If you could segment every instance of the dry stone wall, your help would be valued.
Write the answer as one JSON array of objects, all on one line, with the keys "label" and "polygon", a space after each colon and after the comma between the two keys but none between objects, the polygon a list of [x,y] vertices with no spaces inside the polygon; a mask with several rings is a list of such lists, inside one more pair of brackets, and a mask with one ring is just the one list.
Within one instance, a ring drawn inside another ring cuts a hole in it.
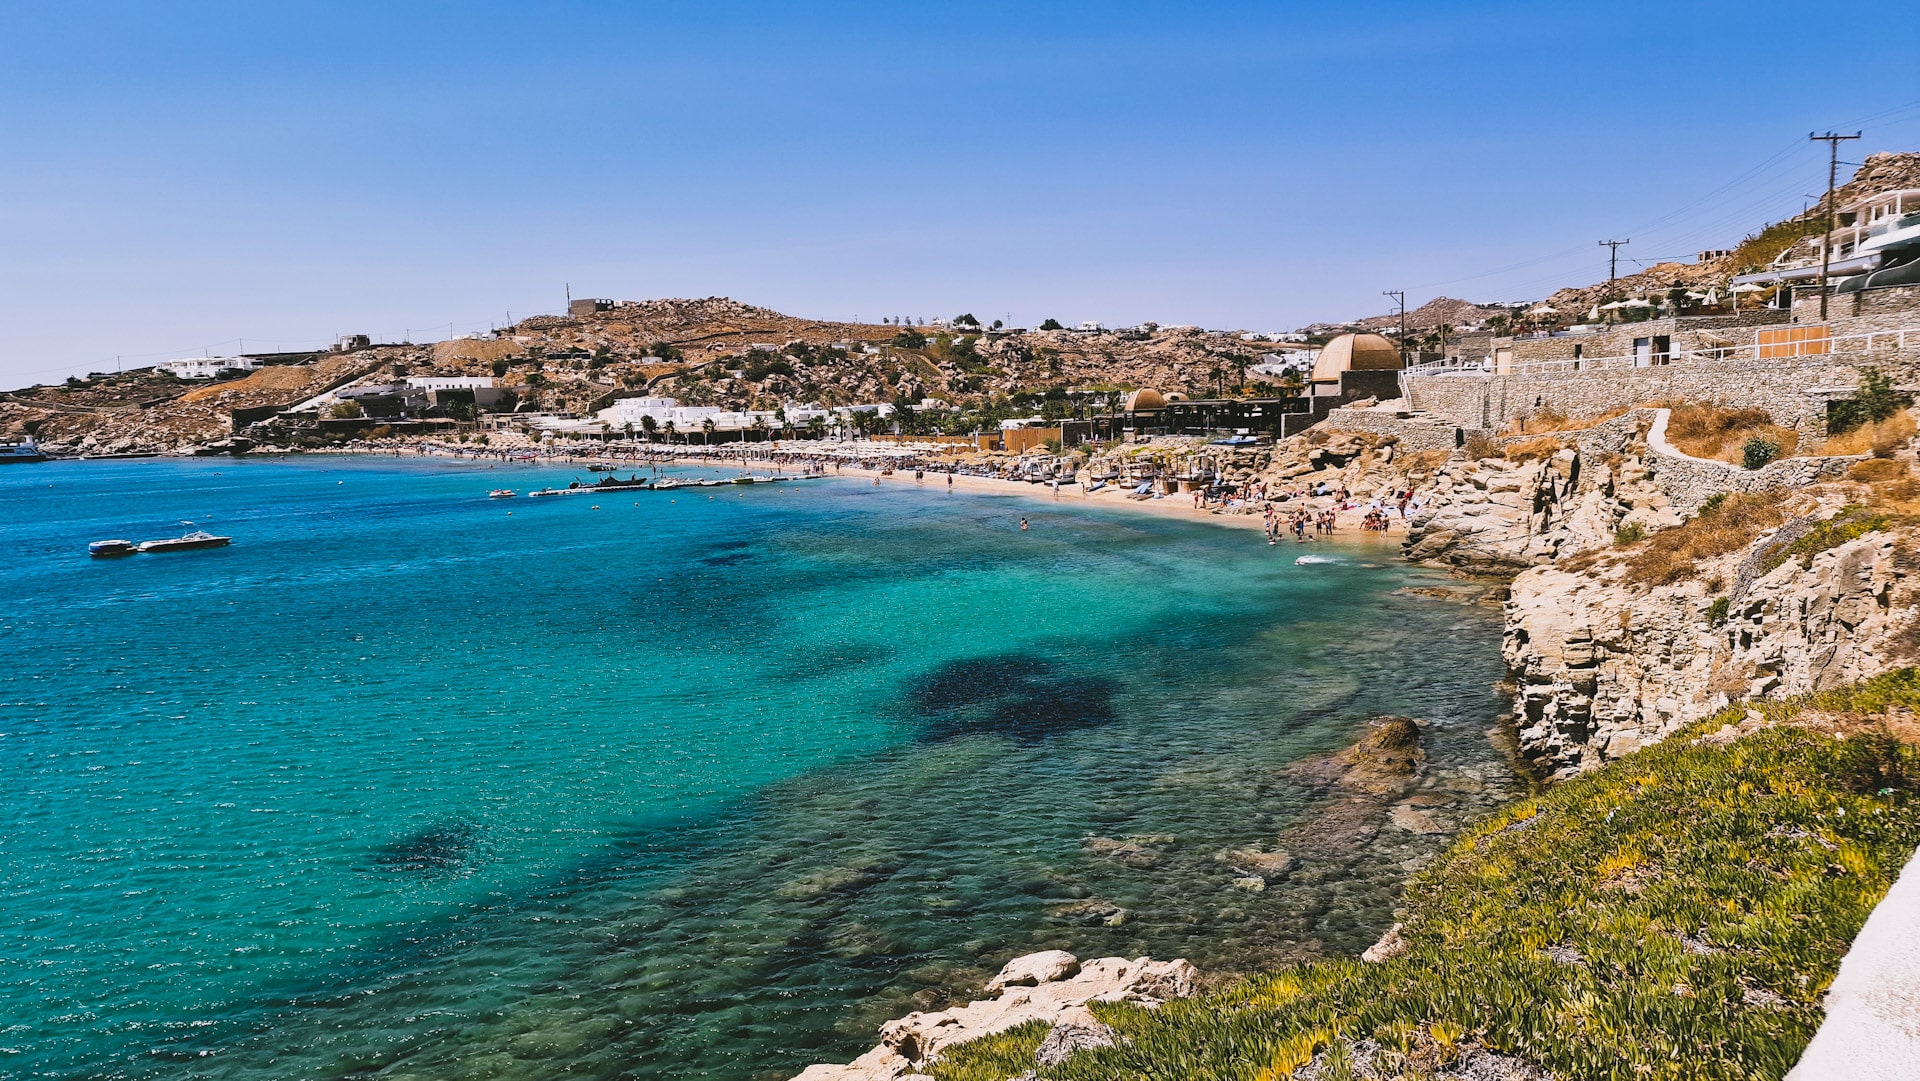
[{"label": "dry stone wall", "polygon": [[1840,361],[1836,358],[1689,360],[1666,366],[1622,370],[1522,375],[1460,374],[1407,378],[1408,407],[1432,421],[1469,427],[1501,430],[1511,421],[1547,408],[1571,417],[1592,416],[1615,409],[1671,399],[1764,409],[1779,423],[1814,435],[1823,429],[1827,395],[1809,393],[1817,388],[1857,386],[1859,369],[1871,365],[1887,370],[1898,382],[1911,382],[1920,366],[1920,341],[1904,352],[1890,351],[1870,359]]},{"label": "dry stone wall", "polygon": [[1647,437],[1647,467],[1653,479],[1679,510],[1690,514],[1715,494],[1799,489],[1816,482],[1841,478],[1853,466],[1871,455],[1791,457],[1775,461],[1758,470],[1748,470],[1732,463],[1690,456],[1673,447],[1665,438],[1669,410],[1659,409]]}]

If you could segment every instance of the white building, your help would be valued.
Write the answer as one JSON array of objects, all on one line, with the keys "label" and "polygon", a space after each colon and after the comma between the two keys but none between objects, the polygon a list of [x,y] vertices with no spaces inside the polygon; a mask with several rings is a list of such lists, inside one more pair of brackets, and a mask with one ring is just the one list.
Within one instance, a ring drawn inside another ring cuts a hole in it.
[{"label": "white building", "polygon": [[431,391],[492,389],[494,380],[490,377],[454,377],[427,376],[406,378],[407,385],[411,387]]},{"label": "white building", "polygon": [[168,372],[182,379],[211,379],[226,371],[237,371],[250,372],[259,368],[259,363],[247,357],[222,357],[192,358],[161,362],[155,365],[156,370]]}]

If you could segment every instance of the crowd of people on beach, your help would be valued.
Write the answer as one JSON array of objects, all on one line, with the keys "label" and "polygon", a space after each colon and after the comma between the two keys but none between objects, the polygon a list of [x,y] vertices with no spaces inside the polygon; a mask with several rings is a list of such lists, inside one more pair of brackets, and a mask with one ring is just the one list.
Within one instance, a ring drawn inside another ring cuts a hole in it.
[{"label": "crowd of people on beach", "polygon": [[[876,486],[885,477],[910,473],[915,481],[923,484],[929,476],[944,477],[947,490],[952,490],[955,476],[1043,484],[1059,495],[1062,485],[1082,485],[1085,493],[1125,488],[1132,499],[1156,498],[1174,483],[1137,478],[1115,481],[1113,473],[1079,476],[1072,467],[1036,471],[1020,461],[967,461],[902,449],[882,451],[872,446],[795,447],[769,443],[710,446],[683,444],[641,444],[618,448],[548,443],[508,449],[457,443],[384,442],[351,447],[362,453],[444,457],[505,463],[588,464],[621,461],[657,468],[679,463],[760,468],[815,476],[843,474],[849,470],[872,475]],[[1233,515],[1260,514],[1269,545],[1289,533],[1300,543],[1335,535],[1345,513],[1360,511],[1360,531],[1385,534],[1422,504],[1411,488],[1361,503],[1344,484],[1329,479],[1293,488],[1257,479],[1235,483],[1208,483],[1204,477],[1192,483],[1191,498],[1194,510]]]}]

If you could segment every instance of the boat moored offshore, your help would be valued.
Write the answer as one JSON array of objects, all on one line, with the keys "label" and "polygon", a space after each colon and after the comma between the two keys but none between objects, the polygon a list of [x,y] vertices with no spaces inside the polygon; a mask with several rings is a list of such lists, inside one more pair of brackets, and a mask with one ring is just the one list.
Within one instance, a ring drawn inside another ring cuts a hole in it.
[{"label": "boat moored offshore", "polygon": [[137,550],[142,553],[153,553],[214,548],[227,546],[232,542],[230,537],[215,535],[202,530],[194,530],[179,537],[144,541],[139,544]]},{"label": "boat moored offshore", "polygon": [[106,539],[89,543],[88,548],[89,555],[95,558],[110,558],[128,556],[136,553],[139,549],[135,543],[124,539]]}]

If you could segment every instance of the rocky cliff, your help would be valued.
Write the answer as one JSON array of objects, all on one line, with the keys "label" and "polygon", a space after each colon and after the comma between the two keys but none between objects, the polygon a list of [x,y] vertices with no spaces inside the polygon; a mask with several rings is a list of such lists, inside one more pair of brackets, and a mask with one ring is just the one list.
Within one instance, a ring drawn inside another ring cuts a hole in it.
[{"label": "rocky cliff", "polygon": [[1704,560],[1683,580],[1651,586],[1634,581],[1631,563],[1622,559],[1585,567],[1542,566],[1520,574],[1511,584],[1503,649],[1515,683],[1515,708],[1521,748],[1544,773],[1563,777],[1625,755],[1741,698],[1781,698],[1825,690],[1913,662],[1917,633],[1914,572],[1920,565],[1913,526],[1890,523],[1849,539],[1814,510],[1728,553]]}]

